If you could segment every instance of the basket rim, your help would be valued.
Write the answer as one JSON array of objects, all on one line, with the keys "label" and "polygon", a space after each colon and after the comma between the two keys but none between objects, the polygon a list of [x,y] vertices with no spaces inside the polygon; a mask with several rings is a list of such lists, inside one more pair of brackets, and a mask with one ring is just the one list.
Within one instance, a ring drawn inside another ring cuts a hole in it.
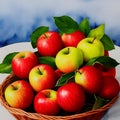
[{"label": "basket rim", "polygon": [[48,118],[53,118],[53,117],[57,119],[59,118],[63,119],[68,118],[66,119],[77,118],[81,118],[86,116],[87,114],[88,116],[102,112],[105,112],[107,110],[118,100],[119,96],[118,94],[116,97],[115,97],[109,102],[105,105],[98,109],[94,110],[87,111],[82,113],[78,113],[71,115],[59,116],[61,115],[54,116],[46,115],[38,113],[32,112],[28,112],[24,110],[16,108],[10,107],[6,101],[5,102],[3,91],[5,90],[4,86],[5,86],[7,81],[10,79],[14,78],[16,76],[13,74],[8,75],[6,78],[5,78],[0,86],[0,101],[3,106],[12,114],[20,115],[28,117],[34,119],[36,118],[37,119],[41,116],[45,118],[47,117]]}]

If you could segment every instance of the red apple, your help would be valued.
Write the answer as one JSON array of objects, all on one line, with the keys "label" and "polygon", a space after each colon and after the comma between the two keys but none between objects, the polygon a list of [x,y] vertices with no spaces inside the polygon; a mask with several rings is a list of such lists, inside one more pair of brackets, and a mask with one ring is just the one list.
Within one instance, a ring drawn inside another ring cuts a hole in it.
[{"label": "red apple", "polygon": [[53,90],[49,89],[45,89],[47,90],[43,90],[37,93],[36,97],[35,95],[34,104],[34,108],[37,113],[39,113],[47,115],[57,115],[59,113],[60,109],[60,108],[57,102],[57,92]]},{"label": "red apple", "polygon": [[75,32],[67,34],[68,33],[64,33],[62,36],[62,40],[64,44],[64,47],[72,46],[73,47],[77,47],[77,45],[81,40],[85,38],[85,36],[81,31],[77,30]]},{"label": "red apple", "polygon": [[54,56],[58,53],[57,52],[63,48],[63,43],[61,39],[61,36],[59,35],[60,34],[54,31],[49,31],[45,33],[40,36],[37,41],[37,48],[40,55],[45,56]]},{"label": "red apple", "polygon": [[64,73],[58,69],[56,69],[55,72],[57,76],[57,78],[60,78]]},{"label": "red apple", "polygon": [[42,64],[38,65],[33,68],[32,69],[30,72],[29,77],[29,81],[34,90],[38,92],[44,89],[49,89],[54,88],[55,85],[57,80],[57,76],[54,69],[49,65],[45,64]]},{"label": "red apple", "polygon": [[93,66],[89,66],[87,65],[85,66],[84,66],[79,69],[78,70],[75,75],[75,82],[81,85],[82,87],[83,85],[83,87],[88,93],[95,94],[100,88],[102,83],[101,82],[101,74],[98,69]]},{"label": "red apple", "polygon": [[114,77],[110,76],[103,76],[102,79],[102,86],[98,93],[99,96],[104,98],[107,99],[111,99],[119,94],[120,89],[118,88],[120,88],[118,80]]},{"label": "red apple", "polygon": [[24,52],[20,52],[17,54],[15,56],[12,60],[12,69],[15,75],[19,77],[20,78],[28,78],[30,70],[35,66],[38,64],[38,58],[37,57],[33,52],[29,51],[22,51]]},{"label": "red apple", "polygon": [[97,69],[98,67],[98,71],[99,69],[103,77],[104,76],[111,76],[115,77],[116,75],[116,68],[108,68],[101,64],[97,63],[94,64],[94,65]]},{"label": "red apple", "polygon": [[29,107],[32,103],[34,98],[34,93],[32,88],[29,83],[24,80],[18,80],[14,82],[10,84],[9,84],[5,90],[5,98],[8,104],[12,107],[16,108],[25,109]]},{"label": "red apple", "polygon": [[57,95],[57,101],[61,108],[66,111],[69,112],[80,112],[80,111],[85,104],[85,98],[86,100],[85,93],[82,87],[74,82],[70,82],[58,88]]},{"label": "red apple", "polygon": [[104,52],[104,56],[109,56],[109,51],[105,50]]}]

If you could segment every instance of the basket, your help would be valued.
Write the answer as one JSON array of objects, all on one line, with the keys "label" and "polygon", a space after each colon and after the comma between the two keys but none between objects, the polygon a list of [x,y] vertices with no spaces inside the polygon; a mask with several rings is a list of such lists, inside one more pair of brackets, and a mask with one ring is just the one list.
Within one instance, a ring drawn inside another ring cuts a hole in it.
[{"label": "basket", "polygon": [[17,77],[12,74],[10,74],[10,75],[6,77],[2,84],[0,88],[0,92],[1,104],[7,109],[9,113],[13,115],[17,120],[100,120],[109,108],[117,101],[118,97],[117,95],[115,98],[114,98],[108,103],[102,107],[98,109],[85,112],[78,114],[71,115],[61,116],[50,116],[36,113],[28,112],[25,111],[20,109],[10,107],[7,103],[4,98],[4,91],[7,86],[12,82],[18,79],[17,78]]}]

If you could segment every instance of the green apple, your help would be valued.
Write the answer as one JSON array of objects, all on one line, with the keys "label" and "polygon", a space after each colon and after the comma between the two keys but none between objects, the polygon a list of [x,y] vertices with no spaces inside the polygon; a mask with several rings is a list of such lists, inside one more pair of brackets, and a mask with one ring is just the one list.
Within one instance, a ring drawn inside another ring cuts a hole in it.
[{"label": "green apple", "polygon": [[74,71],[80,67],[83,63],[83,56],[82,52],[79,48],[73,47],[66,47],[64,48],[58,52],[55,58],[55,62],[58,69],[64,73],[69,73]]},{"label": "green apple", "polygon": [[104,47],[102,43],[99,39],[91,37],[87,37],[89,38],[86,38],[82,40],[78,43],[77,48],[80,48],[81,49],[83,53],[84,61],[87,61],[92,58],[95,57],[103,56],[104,54]]}]

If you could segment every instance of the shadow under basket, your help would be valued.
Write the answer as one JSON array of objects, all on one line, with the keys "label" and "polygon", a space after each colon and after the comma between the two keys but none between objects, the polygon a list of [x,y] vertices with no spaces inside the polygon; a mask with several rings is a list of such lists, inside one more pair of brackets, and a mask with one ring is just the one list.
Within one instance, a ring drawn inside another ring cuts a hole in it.
[{"label": "shadow under basket", "polygon": [[11,83],[16,80],[18,79],[12,74],[8,75],[10,76],[7,76],[0,87],[0,97],[1,101],[0,99],[2,105],[6,108],[8,112],[14,116],[17,120],[100,120],[109,108],[117,101],[118,97],[119,96],[114,97],[111,101],[102,107],[98,109],[89,111],[83,113],[71,115],[63,116],[50,116],[36,113],[28,112],[25,111],[20,109],[10,107],[5,100],[4,95],[5,88]]}]

